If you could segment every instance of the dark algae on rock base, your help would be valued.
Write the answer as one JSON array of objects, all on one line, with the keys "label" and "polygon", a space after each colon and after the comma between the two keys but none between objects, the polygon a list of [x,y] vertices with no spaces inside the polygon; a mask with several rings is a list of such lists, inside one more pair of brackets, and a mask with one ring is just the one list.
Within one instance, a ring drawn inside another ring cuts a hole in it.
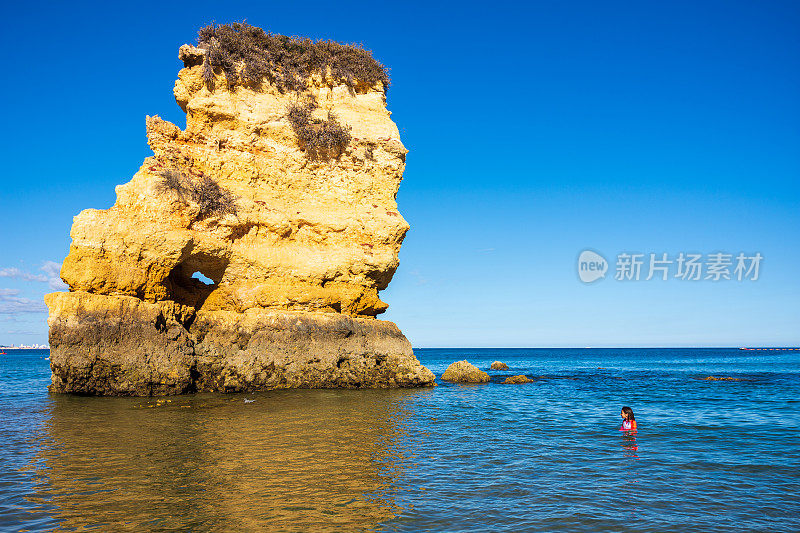
[{"label": "dark algae on rock base", "polygon": [[[341,314],[256,311],[231,322],[226,312],[199,313],[188,307],[169,302],[149,304],[132,297],[116,297],[111,308],[107,298],[99,295],[81,295],[82,309],[54,309],[60,318],[52,322],[50,334],[51,344],[52,392],[68,392],[84,394],[150,396],[210,391],[229,392],[287,388],[315,388],[404,387],[429,385],[433,378],[417,361],[407,340],[392,322],[377,320],[358,320]],[[74,299],[58,299],[67,304],[80,301]],[[94,303],[99,310],[89,310]]]},{"label": "dark algae on rock base", "polygon": [[[117,202],[107,210],[86,209],[73,220],[71,249],[60,272],[70,292],[48,294],[52,381],[50,391],[92,395],[165,395],[201,391],[249,391],[282,388],[418,387],[435,385],[435,376],[418,362],[408,341],[394,323],[374,318],[388,307],[377,294],[388,285],[398,265],[397,255],[409,226],[398,211],[396,200],[407,153],[386,107],[386,71],[364,49],[272,35],[248,25],[236,24],[202,29],[198,47],[182,45],[179,56],[185,63],[173,90],[178,104],[188,113],[185,131],[155,116],[146,118],[148,142],[153,152],[129,183],[117,187]],[[301,140],[289,111],[305,101],[303,119],[311,134]]]}]

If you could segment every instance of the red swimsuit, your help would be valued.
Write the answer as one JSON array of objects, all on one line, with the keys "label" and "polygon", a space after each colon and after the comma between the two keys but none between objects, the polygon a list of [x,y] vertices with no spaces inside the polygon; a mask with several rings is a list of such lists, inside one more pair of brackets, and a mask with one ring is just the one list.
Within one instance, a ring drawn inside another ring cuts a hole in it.
[{"label": "red swimsuit", "polygon": [[620,429],[622,431],[634,430],[633,431],[637,430],[637,424],[635,420],[624,420]]}]

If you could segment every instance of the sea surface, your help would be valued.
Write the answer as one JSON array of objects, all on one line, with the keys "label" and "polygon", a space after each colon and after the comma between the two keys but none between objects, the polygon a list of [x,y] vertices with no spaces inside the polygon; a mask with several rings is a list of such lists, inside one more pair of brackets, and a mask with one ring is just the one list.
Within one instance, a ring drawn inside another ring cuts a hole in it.
[{"label": "sea surface", "polygon": [[[417,357],[439,377],[452,361],[466,359],[484,370],[496,359],[508,364],[510,371],[489,371],[493,382],[481,385],[440,384],[431,390],[296,390],[243,394],[203,394],[166,398],[98,398],[48,394],[49,370],[46,351],[10,351],[0,357],[0,531],[386,531],[391,532],[456,531],[800,531],[800,351],[688,349],[416,349]],[[619,431],[621,406],[632,406],[640,430],[634,435]],[[525,385],[502,385],[501,379],[523,373],[535,381]]]}]

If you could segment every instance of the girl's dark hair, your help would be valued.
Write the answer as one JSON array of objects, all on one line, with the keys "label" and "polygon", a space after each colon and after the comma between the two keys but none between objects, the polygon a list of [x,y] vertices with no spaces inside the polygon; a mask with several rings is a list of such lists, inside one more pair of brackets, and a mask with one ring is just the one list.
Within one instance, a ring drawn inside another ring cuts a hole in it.
[{"label": "girl's dark hair", "polygon": [[621,410],[621,411],[627,415],[627,419],[630,420],[635,420],[634,414],[632,409],[631,408],[627,406],[623,406]]}]

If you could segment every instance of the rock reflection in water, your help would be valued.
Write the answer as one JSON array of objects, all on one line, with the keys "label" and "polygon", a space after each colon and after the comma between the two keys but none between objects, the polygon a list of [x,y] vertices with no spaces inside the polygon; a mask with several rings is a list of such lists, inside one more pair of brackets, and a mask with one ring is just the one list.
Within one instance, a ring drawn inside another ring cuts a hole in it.
[{"label": "rock reflection in water", "polygon": [[300,390],[271,392],[254,395],[172,397],[171,401],[119,398],[89,398],[54,396],[47,438],[39,461],[41,482],[35,499],[65,528],[129,529],[238,530],[324,530],[366,529],[401,512],[392,497],[402,472],[408,463],[403,430],[409,414],[403,405],[411,396],[425,391],[395,390]]}]

